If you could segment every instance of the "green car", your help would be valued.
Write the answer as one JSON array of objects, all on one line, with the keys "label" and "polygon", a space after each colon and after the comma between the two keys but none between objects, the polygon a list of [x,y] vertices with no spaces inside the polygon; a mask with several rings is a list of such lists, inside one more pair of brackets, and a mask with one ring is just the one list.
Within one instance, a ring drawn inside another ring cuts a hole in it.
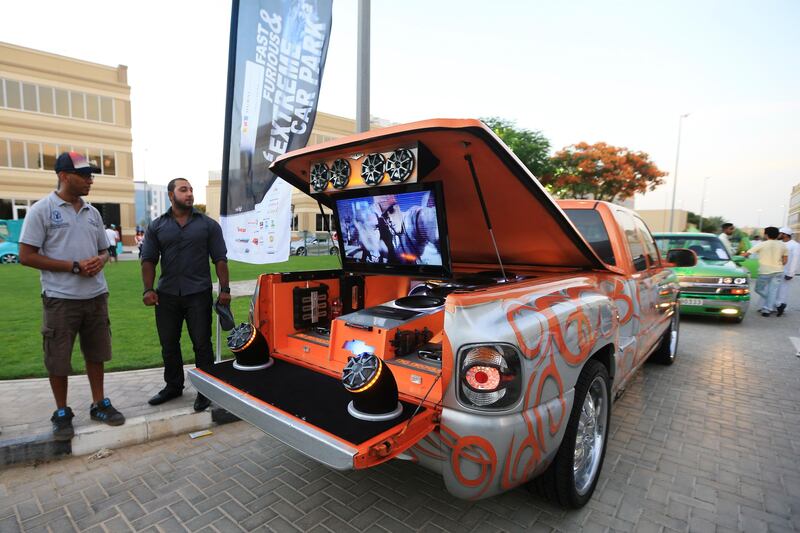
[{"label": "green car", "polygon": [[721,317],[738,322],[743,320],[750,302],[750,272],[736,263],[716,235],[703,233],[654,233],[654,237],[663,257],[670,249],[685,248],[692,250],[697,254],[698,260],[696,266],[674,268],[680,284],[680,313],[690,314]]}]

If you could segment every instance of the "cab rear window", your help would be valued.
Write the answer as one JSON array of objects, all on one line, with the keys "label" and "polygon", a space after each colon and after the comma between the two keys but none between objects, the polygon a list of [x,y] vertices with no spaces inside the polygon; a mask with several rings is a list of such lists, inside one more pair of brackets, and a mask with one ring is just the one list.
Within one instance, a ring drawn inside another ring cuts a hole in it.
[{"label": "cab rear window", "polygon": [[592,209],[565,209],[564,211],[585,239],[592,247],[599,257],[606,263],[610,265],[616,265],[615,259],[607,230],[598,212]]}]

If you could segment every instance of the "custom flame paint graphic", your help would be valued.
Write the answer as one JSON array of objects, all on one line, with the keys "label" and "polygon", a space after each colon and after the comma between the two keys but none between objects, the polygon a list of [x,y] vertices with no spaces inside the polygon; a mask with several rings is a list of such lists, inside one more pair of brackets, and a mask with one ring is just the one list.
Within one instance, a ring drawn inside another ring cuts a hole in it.
[{"label": "custom flame paint graphic", "polygon": [[[486,331],[493,331],[492,340],[517,346],[521,355],[524,388],[519,402],[507,411],[483,412],[463,406],[458,402],[458,379],[451,379],[443,400],[441,427],[410,449],[409,455],[424,466],[442,472],[448,490],[460,498],[477,499],[492,496],[528,481],[543,471],[554,457],[564,433],[566,421],[572,408],[575,382],[585,361],[593,354],[607,349],[616,365],[615,374],[624,380],[643,360],[646,354],[637,356],[635,342],[631,342],[641,325],[641,316],[654,307],[655,302],[649,281],[625,279],[618,276],[593,275],[541,284],[533,283],[512,288],[491,290],[476,294],[451,295],[446,306],[445,329],[449,342],[455,347],[486,341]],[[625,350],[615,350],[623,341],[622,337],[629,339]],[[453,375],[458,375],[456,359]]]}]

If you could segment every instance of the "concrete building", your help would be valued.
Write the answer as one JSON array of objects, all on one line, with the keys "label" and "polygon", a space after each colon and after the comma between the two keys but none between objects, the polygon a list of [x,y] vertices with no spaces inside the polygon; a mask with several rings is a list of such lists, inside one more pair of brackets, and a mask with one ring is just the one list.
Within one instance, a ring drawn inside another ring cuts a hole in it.
[{"label": "concrete building", "polygon": [[[293,232],[308,232],[323,231],[325,222],[317,204],[311,197],[295,189],[292,194]],[[317,112],[314,126],[308,142],[309,146],[338,138],[355,132],[355,120],[325,113]],[[206,190],[207,214],[218,221],[219,215],[221,180],[219,171],[210,171],[209,176],[209,182]],[[330,224],[331,210],[324,208],[325,217]],[[384,121],[372,118],[373,124],[390,125]]]},{"label": "concrete building", "polygon": [[688,220],[688,211],[680,209],[676,209],[672,226],[672,230],[670,230],[670,210],[649,210],[637,209],[636,212],[646,224],[651,232],[663,232],[674,231],[679,232],[686,231]]},{"label": "concrete building", "polygon": [[166,185],[149,183],[145,181],[134,181],[135,199],[135,220],[137,226],[146,227],[153,220],[164,213],[170,207],[170,203]]},{"label": "concrete building", "polygon": [[789,204],[787,224],[794,232],[793,239],[800,241],[800,182],[792,188]]},{"label": "concrete building", "polygon": [[0,42],[0,219],[23,219],[30,205],[54,190],[57,182],[53,167],[58,154],[70,150],[79,151],[101,168],[87,200],[100,210],[106,224],[115,224],[123,230],[123,242],[133,244],[135,224],[131,123],[130,88],[127,81],[127,66],[112,67]]}]

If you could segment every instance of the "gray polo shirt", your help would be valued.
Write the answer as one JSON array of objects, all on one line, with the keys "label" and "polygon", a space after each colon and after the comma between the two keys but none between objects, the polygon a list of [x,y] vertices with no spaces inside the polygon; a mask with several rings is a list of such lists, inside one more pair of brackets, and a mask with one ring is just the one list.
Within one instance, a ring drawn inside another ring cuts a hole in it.
[{"label": "gray polo shirt", "polygon": [[[102,218],[98,210],[82,199],[83,205],[77,213],[71,204],[53,192],[34,204],[25,217],[19,242],[39,248],[39,254],[57,260],[80,261],[98,255],[98,251],[106,251],[108,246]],[[102,271],[93,277],[86,277],[66,272],[39,271],[43,294],[49,297],[69,299],[90,299],[108,292],[108,287]]]},{"label": "gray polo shirt", "polygon": [[214,263],[226,260],[227,251],[220,225],[214,220],[194,209],[185,226],[180,226],[173,216],[171,209],[149,224],[143,243],[141,258],[141,262],[161,263],[158,291],[177,296],[195,294],[212,288],[209,263],[209,256]]}]

